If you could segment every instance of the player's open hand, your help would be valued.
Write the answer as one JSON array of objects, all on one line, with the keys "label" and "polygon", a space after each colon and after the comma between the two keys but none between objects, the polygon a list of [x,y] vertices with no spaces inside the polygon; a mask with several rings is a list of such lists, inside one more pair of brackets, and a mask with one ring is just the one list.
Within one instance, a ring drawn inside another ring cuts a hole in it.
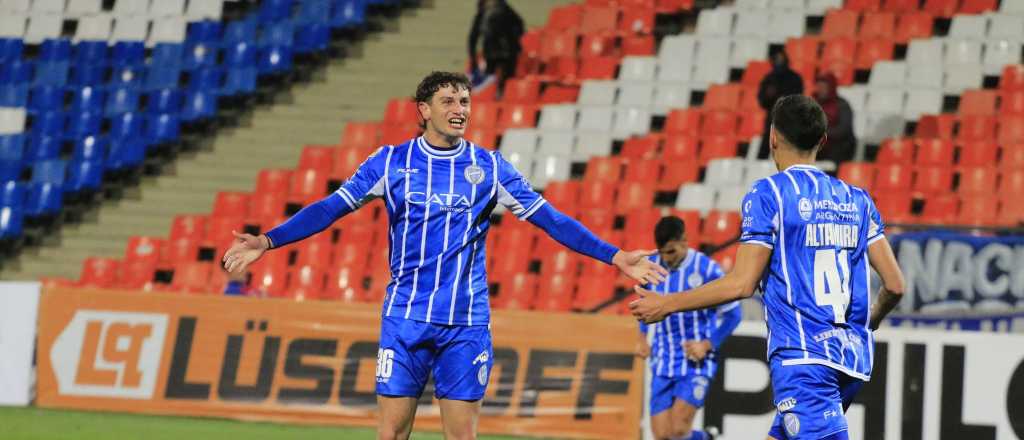
[{"label": "player's open hand", "polygon": [[668,273],[664,268],[648,259],[647,257],[655,254],[658,250],[647,250],[621,251],[621,250],[614,255],[612,263],[623,273],[634,280],[646,284],[658,284],[664,281]]},{"label": "player's open hand", "polygon": [[638,286],[634,286],[634,290],[640,297],[629,304],[631,312],[635,318],[648,324],[662,321],[670,312],[667,306],[668,297],[661,295]]},{"label": "player's open hand", "polygon": [[711,343],[707,340],[702,340],[700,341],[687,341],[683,344],[687,358],[694,361],[700,361],[704,359],[709,351],[711,351]]},{"label": "player's open hand", "polygon": [[225,254],[222,260],[227,271],[231,273],[244,273],[249,265],[261,257],[266,250],[269,249],[269,243],[267,239],[261,236],[255,236],[245,233],[240,234],[232,230],[232,234],[236,237],[235,241]]}]

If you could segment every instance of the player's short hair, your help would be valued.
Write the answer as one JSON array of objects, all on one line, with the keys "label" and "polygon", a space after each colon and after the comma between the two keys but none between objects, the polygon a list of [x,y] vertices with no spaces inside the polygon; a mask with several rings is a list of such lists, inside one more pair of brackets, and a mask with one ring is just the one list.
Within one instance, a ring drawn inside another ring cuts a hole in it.
[{"label": "player's short hair", "polygon": [[779,99],[774,106],[771,113],[772,123],[774,127],[785,139],[790,145],[803,152],[812,152],[818,147],[826,133],[828,126],[827,117],[818,103],[810,97],[803,95],[789,95]]},{"label": "player's short hair", "polygon": [[683,220],[676,216],[666,216],[659,220],[655,227],[654,234],[655,243],[659,249],[670,241],[682,239],[685,232],[685,224]]},{"label": "player's short hair", "polygon": [[468,78],[465,74],[454,72],[433,71],[422,80],[417,87],[414,97],[414,102],[421,102],[429,104],[430,100],[439,89],[449,86],[459,89],[461,88],[471,92],[472,88]]}]

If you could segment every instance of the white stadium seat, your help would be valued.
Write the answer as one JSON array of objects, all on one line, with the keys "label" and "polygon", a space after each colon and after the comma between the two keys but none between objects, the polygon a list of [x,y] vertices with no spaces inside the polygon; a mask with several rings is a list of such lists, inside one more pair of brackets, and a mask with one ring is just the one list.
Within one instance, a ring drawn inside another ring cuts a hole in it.
[{"label": "white stadium seat", "polygon": [[804,14],[807,9],[807,5],[805,0],[771,0],[771,9],[778,11],[779,10],[783,10],[796,11]]},{"label": "white stadium seat", "polygon": [[657,68],[657,58],[650,56],[627,56],[623,58],[620,66],[618,79],[622,80],[643,81],[654,80]]},{"label": "white stadium seat", "polygon": [[696,34],[702,36],[728,36],[732,34],[732,30],[734,15],[732,10],[724,8],[717,8],[713,9],[704,9],[699,14],[697,22]]},{"label": "white stadium seat", "polygon": [[26,115],[25,109],[21,108],[0,107],[0,135],[14,134],[23,132],[25,127]]},{"label": "white stadium seat", "polygon": [[102,0],[68,0],[66,8],[65,15],[69,17],[84,17],[90,15],[99,14],[102,10]]},{"label": "white stadium seat", "polygon": [[43,40],[57,38],[61,35],[63,24],[63,17],[59,15],[33,15],[29,17],[27,28],[24,35],[24,42],[27,44],[40,44]]},{"label": "white stadium seat", "polygon": [[907,69],[906,86],[911,89],[920,88],[943,89],[944,69],[940,64],[935,65],[921,65],[909,66]]},{"label": "white stadium seat", "polygon": [[140,17],[118,16],[115,20],[111,37],[111,42],[114,43],[124,41],[145,41],[148,33],[149,21],[147,17]]},{"label": "white stadium seat", "polygon": [[968,64],[958,66],[945,70],[944,91],[948,94],[960,94],[967,89],[980,88],[983,82],[984,76],[983,67],[979,64]]},{"label": "white stadium seat", "polygon": [[862,85],[852,85],[854,86],[839,87],[837,91],[838,95],[844,98],[850,105],[854,111],[855,114],[863,112],[867,98],[867,88]]},{"label": "white stadium seat", "polygon": [[735,0],[734,5],[740,13],[747,10],[763,10],[769,7],[769,0]]},{"label": "white stadium seat", "polygon": [[964,14],[953,16],[948,36],[953,39],[960,39],[979,40],[984,39],[987,32],[988,18],[983,15],[971,15]]},{"label": "white stadium seat", "polygon": [[672,59],[689,59],[693,57],[696,49],[696,39],[691,35],[675,35],[665,37],[662,41],[659,51],[659,61],[663,62]]},{"label": "white stadium seat", "polygon": [[690,81],[698,88],[706,88],[709,84],[724,83],[728,81],[729,71],[729,57],[722,55],[730,53],[731,45],[730,39],[724,38],[703,38],[698,42],[694,78]]},{"label": "white stadium seat", "polygon": [[987,42],[985,45],[983,61],[985,75],[999,75],[1005,65],[1018,64],[1021,62],[1021,45],[1020,41],[1001,40]]},{"label": "white stadium seat", "polygon": [[112,20],[112,16],[104,14],[100,15],[94,15],[83,17],[79,19],[74,38],[74,42],[81,41],[106,41],[111,37]]},{"label": "white stadium seat", "polygon": [[540,133],[540,138],[538,146],[538,152],[542,154],[557,154],[568,155],[573,151],[575,143],[575,133],[571,131],[545,131]]},{"label": "white stadium seat", "polygon": [[873,88],[881,88],[904,87],[907,71],[907,64],[897,61],[878,61],[872,68],[870,72],[869,86]]},{"label": "white stadium seat", "polygon": [[611,106],[589,106],[580,108],[579,113],[579,119],[577,125],[577,129],[583,131],[609,131],[613,125],[615,111],[615,107]]},{"label": "white stadium seat", "polygon": [[832,9],[840,9],[843,5],[843,0],[808,0],[806,13],[813,15],[824,15],[827,10]]},{"label": "white stadium seat", "polygon": [[223,13],[223,2],[220,0],[210,0],[196,1],[194,0],[189,2],[185,13],[186,17],[189,21],[208,20],[213,20],[220,21]]},{"label": "white stadium seat", "polygon": [[502,137],[499,150],[506,160],[513,161],[520,163],[531,160],[537,150],[538,133],[536,129],[528,128],[507,129]]},{"label": "white stadium seat", "polygon": [[877,144],[888,138],[900,136],[904,133],[905,122],[901,114],[876,114],[878,115],[871,114],[867,116],[866,126],[861,137],[865,143],[873,144]]},{"label": "white stadium seat", "polygon": [[33,14],[63,14],[65,10],[65,0],[33,0],[31,4],[31,10]]},{"label": "white stadium seat", "polygon": [[609,80],[586,80],[582,82],[577,104],[582,105],[611,105],[615,102],[618,85],[615,81]]},{"label": "white stadium seat", "polygon": [[0,11],[11,12],[18,12],[27,14],[31,9],[31,0],[0,0]]},{"label": "white stadium seat", "polygon": [[905,92],[899,89],[873,89],[869,91],[867,100],[866,111],[873,115],[884,114],[902,114],[904,106]]},{"label": "white stadium seat", "polygon": [[763,39],[753,38],[733,39],[733,46],[730,58],[730,66],[736,68],[742,68],[746,66],[749,61],[767,59],[769,54],[769,43]]},{"label": "white stadium seat", "polygon": [[687,82],[692,79],[693,63],[693,59],[690,55],[689,57],[667,58],[659,59],[657,78],[658,82]]},{"label": "white stadium seat", "polygon": [[730,185],[732,186],[721,187],[717,189],[716,198],[714,206],[714,210],[727,211],[740,211],[743,200],[750,188],[740,185]]},{"label": "white stadium seat", "polygon": [[634,135],[640,135],[650,132],[651,118],[651,112],[645,108],[626,108],[620,107],[616,109],[613,128],[613,137],[620,139],[624,139]]},{"label": "white stadium seat", "polygon": [[1008,0],[1003,0],[1000,7],[1000,12],[1004,14],[1024,15],[1024,2]]},{"label": "white stadium seat", "polygon": [[906,58],[907,63],[912,66],[921,65],[934,65],[939,60],[943,59],[943,42],[939,39],[914,39],[909,43]]},{"label": "white stadium seat", "polygon": [[27,16],[19,14],[12,14],[14,13],[0,16],[0,38],[22,38],[27,28]]},{"label": "white stadium seat", "polygon": [[620,106],[649,109],[652,105],[655,87],[653,82],[634,82],[623,82],[619,84],[619,92],[616,104]]},{"label": "white stadium seat", "polygon": [[545,188],[549,182],[568,180],[571,175],[571,170],[572,162],[570,157],[566,155],[545,155],[537,157],[533,164],[530,182],[533,187],[540,189]]},{"label": "white stadium seat", "polygon": [[702,216],[706,216],[713,208],[715,201],[715,192],[714,188],[697,183],[688,183],[681,186],[678,193],[674,207],[680,210],[696,210],[700,212]]},{"label": "white stadium seat", "polygon": [[120,17],[129,16],[143,16],[149,14],[149,7],[150,5],[149,0],[116,0],[113,10],[113,14]]},{"label": "white stadium seat", "polygon": [[154,18],[169,17],[183,17],[185,10],[185,0],[156,0],[151,3],[149,11],[149,16]]},{"label": "white stadium seat", "polygon": [[611,154],[613,141],[611,133],[606,131],[581,131],[577,133],[574,147],[571,157],[574,162],[584,162],[593,157],[600,156],[607,156]]},{"label": "white stadium seat", "polygon": [[747,161],[744,176],[744,186],[749,190],[757,180],[771,176],[777,173],[777,169],[775,163],[770,160],[752,160]]},{"label": "white stadium seat", "polygon": [[684,83],[672,83],[664,82],[657,85],[654,94],[653,113],[657,115],[666,115],[671,109],[685,108],[689,107],[690,101],[690,89],[688,85]]},{"label": "white stadium seat", "polygon": [[187,22],[180,15],[175,17],[166,17],[154,21],[147,43],[150,46],[160,43],[182,43],[185,38],[187,26]]},{"label": "white stadium seat", "polygon": [[557,104],[555,105],[547,105],[542,107],[538,128],[545,130],[571,130],[575,128],[576,122],[577,109],[575,105],[571,104]]},{"label": "white stadium seat", "polygon": [[741,10],[736,13],[736,26],[733,35],[760,38],[764,38],[768,30],[771,12],[765,8],[764,10]]},{"label": "white stadium seat", "polygon": [[744,172],[746,165],[746,161],[741,158],[726,158],[722,159],[716,159],[709,161],[705,177],[705,183],[710,186],[720,187],[736,185],[740,185],[744,180]]},{"label": "white stadium seat", "polygon": [[977,64],[981,63],[982,57],[982,42],[969,40],[947,40],[945,50],[944,64],[948,66],[954,65],[956,66],[970,64]]},{"label": "white stadium seat", "polygon": [[[1016,40],[1020,40],[1024,39],[1024,17],[1005,14],[995,14],[990,17],[989,27],[987,37],[988,40],[1002,39]],[[1004,5],[1013,2],[1003,1]],[[1024,2],[1016,2],[1023,5]]]},{"label": "white stadium seat", "polygon": [[769,42],[782,44],[789,38],[801,37],[805,34],[806,28],[806,18],[803,12],[777,11],[772,13],[769,22],[769,26],[767,35]]},{"label": "white stadium seat", "polygon": [[907,92],[906,104],[904,108],[903,117],[908,120],[918,120],[922,114],[936,114],[941,112],[943,105],[943,95],[941,89],[912,89]]}]

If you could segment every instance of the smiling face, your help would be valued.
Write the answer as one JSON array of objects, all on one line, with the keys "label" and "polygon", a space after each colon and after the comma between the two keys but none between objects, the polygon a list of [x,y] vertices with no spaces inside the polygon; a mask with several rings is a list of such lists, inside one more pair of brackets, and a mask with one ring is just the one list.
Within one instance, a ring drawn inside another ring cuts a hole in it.
[{"label": "smiling face", "polygon": [[431,143],[444,143],[451,145],[460,138],[464,136],[469,119],[470,111],[470,93],[468,89],[454,85],[445,85],[437,90],[428,102],[418,102],[418,108],[425,123],[425,134]]}]

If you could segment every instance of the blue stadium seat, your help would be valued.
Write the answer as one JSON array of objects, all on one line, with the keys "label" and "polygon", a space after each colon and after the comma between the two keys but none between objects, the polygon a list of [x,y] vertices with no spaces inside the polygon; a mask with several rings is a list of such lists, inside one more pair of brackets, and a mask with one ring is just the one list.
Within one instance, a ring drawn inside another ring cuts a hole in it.
[{"label": "blue stadium seat", "polygon": [[261,51],[258,61],[257,70],[259,75],[273,75],[283,73],[292,69],[292,49],[287,46],[270,46]]},{"label": "blue stadium seat", "polygon": [[224,73],[223,69],[217,68],[206,68],[192,72],[188,86],[188,90],[195,90],[216,91],[220,90],[224,81]]},{"label": "blue stadium seat", "polygon": [[331,14],[332,4],[332,0],[303,0],[300,4],[298,14],[296,18],[299,23],[329,23]]},{"label": "blue stadium seat", "polygon": [[365,21],[365,16],[367,4],[365,0],[334,0],[332,6],[330,23],[332,28],[339,29],[354,27],[362,25]]},{"label": "blue stadium seat", "polygon": [[294,49],[297,54],[307,54],[315,52],[321,52],[328,49],[330,41],[330,29],[328,25],[324,23],[307,23],[300,26],[295,36]]},{"label": "blue stadium seat", "polygon": [[290,21],[285,20],[278,23],[268,25],[263,28],[257,44],[263,46],[292,46],[294,41],[295,29],[293,25]]},{"label": "blue stadium seat", "polygon": [[257,49],[253,44],[243,41],[230,44],[226,49],[225,58],[225,64],[230,68],[248,68],[256,66],[256,61]]},{"label": "blue stadium seat", "polygon": [[140,92],[136,89],[128,87],[111,88],[106,104],[105,111],[105,115],[109,117],[119,114],[135,111],[139,105]]},{"label": "blue stadium seat", "polygon": [[26,199],[25,211],[25,215],[29,217],[37,217],[55,214],[59,212],[62,206],[62,191],[60,185],[46,182],[34,182],[29,186]]},{"label": "blue stadium seat", "polygon": [[27,83],[23,83],[21,84],[10,84],[0,85],[0,107],[27,107],[29,87]]},{"label": "blue stadium seat", "polygon": [[184,98],[182,91],[174,88],[167,88],[152,91],[148,93],[147,106],[146,111],[149,113],[177,113],[181,111],[182,105]]},{"label": "blue stadium seat", "polygon": [[118,142],[124,139],[136,139],[140,137],[142,133],[143,123],[143,119],[139,113],[130,112],[117,115],[111,119],[111,125],[109,135],[112,143]]},{"label": "blue stadium seat", "polygon": [[24,206],[27,192],[25,184],[14,180],[9,180],[0,182],[0,206],[9,207],[21,208]]},{"label": "blue stadium seat", "polygon": [[0,239],[9,240],[16,238],[22,235],[23,231],[24,212],[20,209],[12,207],[2,207],[0,210]]},{"label": "blue stadium seat", "polygon": [[24,156],[25,160],[30,163],[47,160],[57,159],[60,155],[62,147],[62,141],[58,135],[49,136],[44,135],[42,136],[32,136],[30,140]]},{"label": "blue stadium seat", "polygon": [[20,59],[22,57],[24,44],[23,40],[19,38],[0,38],[0,61],[5,62],[16,59]]},{"label": "blue stadium seat", "polygon": [[107,158],[106,165],[108,170],[122,170],[134,167],[142,163],[145,156],[145,146],[142,140],[138,138],[124,138],[122,139],[111,139],[110,149]]},{"label": "blue stadium seat", "polygon": [[75,65],[79,66],[84,64],[97,65],[107,64],[109,53],[108,45],[106,41],[80,41],[72,47],[72,59]]},{"label": "blue stadium seat", "polygon": [[145,88],[148,90],[153,90],[161,88],[166,88],[177,87],[179,81],[182,64],[184,48],[182,44],[168,43],[159,43],[154,47],[147,71],[146,84]]},{"label": "blue stadium seat", "polygon": [[27,108],[30,114],[63,110],[65,101],[65,91],[63,87],[57,86],[36,86],[30,90]]},{"label": "blue stadium seat", "polygon": [[71,58],[71,41],[65,38],[60,38],[58,39],[47,39],[42,42],[39,49],[39,59],[43,61],[61,61],[68,62]]},{"label": "blue stadium seat", "polygon": [[72,91],[72,95],[71,112],[102,112],[106,99],[106,93],[102,88],[91,86],[86,86]]},{"label": "blue stadium seat", "polygon": [[69,69],[69,61],[39,61],[35,67],[35,77],[33,83],[36,85],[49,85],[62,86],[67,85]]},{"label": "blue stadium seat", "polygon": [[126,87],[136,89],[142,89],[143,83],[145,76],[145,65],[138,65],[136,66],[121,66],[113,68],[111,72],[111,77],[108,86],[113,87]]},{"label": "blue stadium seat", "polygon": [[178,140],[180,136],[180,121],[177,114],[164,113],[162,114],[151,114],[147,119],[145,138],[147,144],[152,145],[157,145]]},{"label": "blue stadium seat", "polygon": [[64,138],[68,140],[76,140],[87,136],[99,134],[101,130],[103,120],[102,107],[96,111],[92,111],[73,113],[69,116],[68,128],[65,134]]},{"label": "blue stadium seat", "polygon": [[6,60],[0,61],[0,84],[26,84],[31,83],[34,75],[35,64],[31,61],[16,59],[14,60]]},{"label": "blue stadium seat", "polygon": [[87,160],[87,161],[96,160],[102,161],[106,158],[107,150],[107,139],[101,136],[87,136],[77,141],[72,154],[72,160],[78,161]]},{"label": "blue stadium seat", "polygon": [[257,88],[257,72],[254,66],[247,68],[234,68],[227,71],[224,85],[219,94],[226,96],[234,96],[251,94],[255,92]]},{"label": "blue stadium seat", "polygon": [[260,23],[274,23],[290,17],[292,12],[292,0],[265,0],[260,3],[260,6],[258,16]]},{"label": "blue stadium seat", "polygon": [[84,160],[82,161],[73,161],[68,168],[68,178],[63,191],[70,193],[76,193],[84,191],[93,191],[99,188],[102,182],[104,171],[103,160]]},{"label": "blue stadium seat", "polygon": [[26,152],[24,147],[25,141],[25,136],[20,133],[15,135],[4,135],[0,136],[0,181],[15,180],[19,178],[26,159]]},{"label": "blue stadium seat", "polygon": [[53,136],[58,137],[62,135],[66,126],[67,114],[59,110],[40,112],[32,119],[31,127],[30,131],[34,137],[45,136]]},{"label": "blue stadium seat", "polygon": [[216,45],[220,43],[222,36],[223,26],[221,22],[212,20],[204,20],[189,23],[186,35],[186,43],[204,43]]},{"label": "blue stadium seat", "polygon": [[143,42],[118,42],[113,47],[111,60],[111,64],[115,66],[138,66],[145,63],[145,46]]},{"label": "blue stadium seat", "polygon": [[202,68],[216,67],[217,63],[219,49],[214,44],[207,42],[186,43],[185,56],[183,66],[184,70],[191,71]]},{"label": "blue stadium seat", "polygon": [[253,19],[246,19],[229,22],[225,30],[222,43],[225,47],[235,43],[244,42],[251,42],[255,41],[257,32],[257,22]]},{"label": "blue stadium seat", "polygon": [[107,68],[105,65],[93,64],[77,64],[69,70],[71,74],[69,83],[74,86],[92,86],[103,85],[106,81],[106,76]]},{"label": "blue stadium seat", "polygon": [[180,75],[180,69],[176,68],[164,68],[155,66],[151,66],[147,71],[144,90],[153,90],[165,88],[173,88],[178,86]]},{"label": "blue stadium seat", "polygon": [[23,168],[21,162],[7,161],[0,161],[0,181],[16,180],[20,179]]},{"label": "blue stadium seat", "polygon": [[37,161],[32,168],[32,182],[35,183],[43,182],[61,186],[65,180],[67,164],[64,160],[56,159]]},{"label": "blue stadium seat", "polygon": [[211,118],[216,115],[217,109],[216,91],[205,91],[196,90],[188,92],[185,98],[185,102],[184,107],[181,113],[181,120],[184,122],[193,122],[205,119]]}]

